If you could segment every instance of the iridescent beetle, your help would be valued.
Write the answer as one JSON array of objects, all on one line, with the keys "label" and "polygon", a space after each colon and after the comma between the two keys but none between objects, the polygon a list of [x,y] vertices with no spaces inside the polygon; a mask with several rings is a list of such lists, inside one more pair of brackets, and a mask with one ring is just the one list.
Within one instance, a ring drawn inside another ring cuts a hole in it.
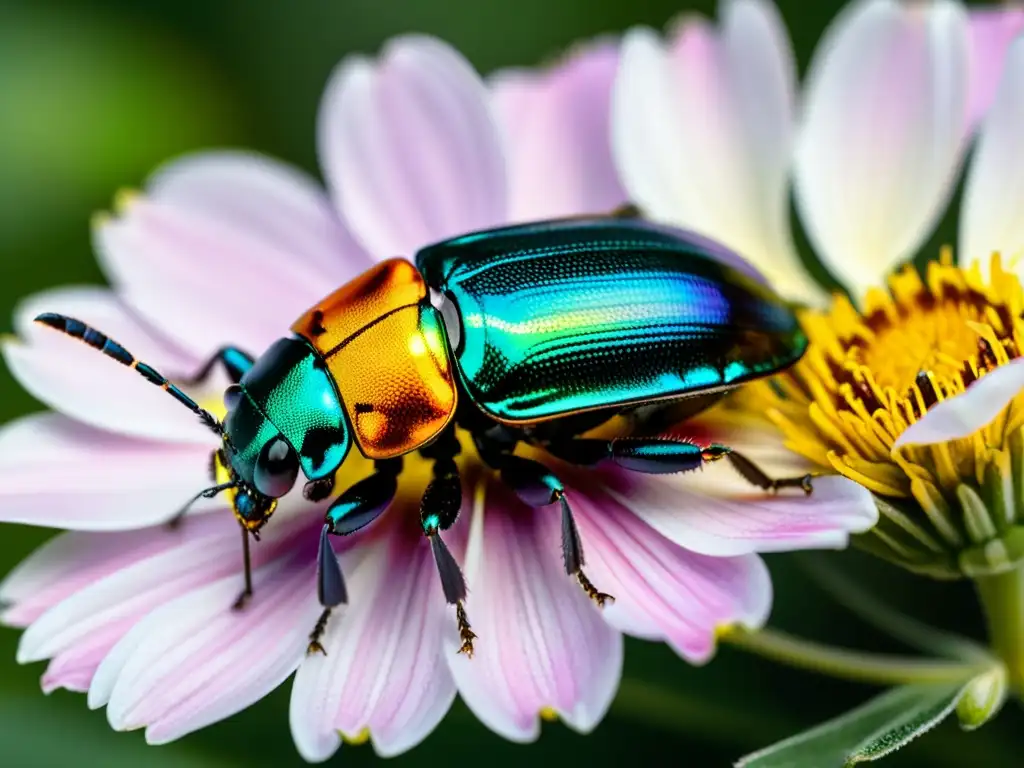
[{"label": "iridescent beetle", "polygon": [[[318,558],[318,592],[324,611],[310,638],[310,651],[323,650],[319,643],[332,609],[346,602],[345,584],[327,534],[348,535],[377,519],[393,499],[404,455],[417,451],[433,462],[433,478],[422,497],[420,526],[431,544],[446,600],[455,606],[464,652],[471,654],[474,636],[463,603],[467,593],[463,574],[439,534],[455,523],[463,498],[455,457],[461,451],[455,425],[468,431],[483,461],[530,507],[561,506],[564,568],[600,606],[608,599],[585,576],[583,549],[562,483],[547,466],[513,453],[520,442],[538,446],[564,462],[588,466],[607,461],[636,472],[687,472],[726,456],[745,479],[766,490],[795,486],[811,492],[810,476],[773,479],[727,446],[656,437],[660,430],[704,409],[731,388],[784,369],[799,359],[808,343],[789,307],[764,284],[721,256],[722,249],[699,236],[615,215],[533,223],[467,234],[420,250],[413,263],[399,258],[380,263],[313,306],[257,360],[235,348],[222,348],[191,381],[203,381],[219,362],[235,383],[225,391],[226,417],[222,423],[162,375],[98,331],[64,315],[42,314],[36,320],[80,339],[165,389],[223,439],[213,457],[215,485],[196,495],[209,498],[226,491],[243,532],[246,583],[237,605],[252,595],[248,534],[256,536],[302,471],[308,500],[326,500],[353,442],[374,465],[374,473],[342,492],[327,509]],[[632,415],[631,436],[605,440],[579,436],[623,412]]]}]

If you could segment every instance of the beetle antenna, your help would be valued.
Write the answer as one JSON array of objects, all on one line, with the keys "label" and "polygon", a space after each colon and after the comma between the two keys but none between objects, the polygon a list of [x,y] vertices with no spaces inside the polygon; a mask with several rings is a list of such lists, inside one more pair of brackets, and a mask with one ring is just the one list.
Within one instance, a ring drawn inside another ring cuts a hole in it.
[{"label": "beetle antenna", "polygon": [[99,331],[76,319],[56,313],[42,313],[35,318],[35,322],[51,327],[71,337],[79,339],[107,356],[128,367],[134,369],[150,383],[160,387],[199,417],[204,425],[223,439],[234,450],[224,431],[223,424],[211,413],[200,406],[161,374],[149,365],[137,359],[120,344]]}]

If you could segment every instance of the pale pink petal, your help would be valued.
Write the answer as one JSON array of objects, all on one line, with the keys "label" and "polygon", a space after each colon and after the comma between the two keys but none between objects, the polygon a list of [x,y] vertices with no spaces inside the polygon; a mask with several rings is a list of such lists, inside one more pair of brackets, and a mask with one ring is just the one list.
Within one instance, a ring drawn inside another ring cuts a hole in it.
[{"label": "pale pink petal", "polygon": [[46,695],[60,688],[79,693],[86,693],[89,689],[96,671],[103,659],[119,640],[128,632],[139,617],[137,616],[112,623],[94,632],[68,648],[56,654],[49,663],[41,681],[41,688]]},{"label": "pale pink petal", "polygon": [[443,238],[498,224],[507,218],[505,173],[501,146],[485,86],[467,61],[452,48],[433,38],[407,35],[388,42],[377,61],[355,56],[344,60],[332,76],[321,105],[318,130],[318,146],[325,174],[344,218],[365,247],[376,257],[412,256],[418,248]]},{"label": "pale pink petal", "polygon": [[593,730],[605,714],[618,687],[623,655],[622,636],[602,619],[601,612],[563,570],[560,552],[560,514],[557,507],[536,510],[526,507],[499,483],[491,482],[475,510],[465,565],[471,591],[466,607],[477,638],[474,659],[452,655],[449,660],[461,696],[483,723],[507,739],[522,742],[536,740],[540,729],[539,714],[542,709],[553,709],[567,725],[583,733]]},{"label": "pale pink petal", "polygon": [[103,661],[90,689],[90,706],[107,702],[107,718],[118,731],[145,727],[147,742],[160,745],[235,714],[268,694],[290,676],[305,655],[308,635],[320,612],[316,596],[314,548],[301,546],[296,553],[255,570],[254,575],[255,595],[243,611],[230,610],[238,589],[237,578],[228,578],[189,593],[153,611],[130,631]]},{"label": "pale pink petal", "polygon": [[1024,197],[1024,146],[1021,139],[1024,122],[1024,41],[1018,41],[1010,49],[996,99],[982,127],[965,185],[959,248],[960,259],[966,263],[977,262],[987,274],[991,253],[1000,252],[1019,274],[1024,274],[1024,217],[1020,216],[1021,202]]},{"label": "pale pink petal", "polygon": [[971,39],[969,121],[971,127],[977,126],[995,99],[997,86],[1000,81],[1006,54],[1014,38],[1024,30],[1024,6],[1007,4],[999,6],[970,9]]},{"label": "pale pink petal", "polygon": [[18,651],[18,663],[26,663],[52,657],[75,646],[97,633],[104,633],[114,624],[139,619],[154,608],[190,590],[236,572],[236,596],[241,588],[241,555],[237,524],[227,515],[217,516],[212,515],[189,521],[176,531],[149,531],[150,536],[162,543],[160,549],[141,547],[144,557],[116,556],[117,571],[105,564],[106,574],[95,573],[98,569],[88,569],[91,580],[86,582],[79,572],[71,576],[81,587],[37,618],[22,635]]},{"label": "pale pink petal", "polygon": [[[0,602],[6,607],[0,618],[5,625],[23,628],[28,626],[51,608],[82,589],[136,562],[166,549],[173,540],[163,536],[156,536],[151,529],[137,531],[93,533],[73,532],[56,536],[34,552],[5,577],[0,587]],[[189,525],[186,532],[189,536],[205,531],[204,527]]]},{"label": "pale pink petal", "polygon": [[839,15],[817,49],[809,72],[804,119],[796,153],[796,199],[812,243],[824,262],[857,295],[877,283],[897,262],[912,257],[940,217],[953,191],[967,131],[969,25],[961,5],[944,0],[923,7],[890,0],[854,2]]},{"label": "pale pink petal", "polygon": [[509,178],[509,217],[516,222],[586,213],[606,213],[626,202],[626,194],[618,180],[611,156],[609,129],[611,89],[618,62],[618,46],[615,40],[603,39],[574,50],[564,59],[548,70],[507,70],[499,72],[490,80],[495,107],[504,134]]},{"label": "pale pink petal", "polygon": [[[84,425],[53,412],[28,416],[0,427],[0,521],[79,530],[103,531],[140,528],[166,522],[195,494],[212,483],[209,476],[210,449],[199,446],[159,443],[123,437]],[[223,502],[202,499],[193,506],[195,511],[225,506]],[[191,415],[183,411],[181,418]]]},{"label": "pale pink petal", "polygon": [[763,561],[757,556],[715,557],[695,554],[666,539],[615,499],[592,488],[584,491],[582,483],[568,489],[568,496],[576,515],[586,560],[586,573],[599,589],[615,596],[615,603],[604,609],[605,618],[620,630],[668,642],[686,659],[697,664],[708,660],[714,651],[716,631],[735,624],[758,628],[767,618],[772,599],[771,580]]},{"label": "pale pink petal", "polygon": [[45,312],[63,313],[92,325],[124,345],[130,352],[159,369],[167,376],[190,374],[197,368],[197,359],[179,352],[147,331],[107,290],[96,288],[70,288],[38,294],[20,303],[15,313],[15,328],[21,338],[2,341],[3,356],[12,373],[29,392],[54,409],[82,422],[107,430],[145,438],[177,441],[215,446],[216,438],[188,411],[166,393],[147,383],[137,374],[81,342],[32,321],[39,314]]},{"label": "pale pink petal", "polygon": [[702,233],[729,246],[754,263],[780,290],[802,301],[820,301],[824,294],[802,267],[792,243],[788,222],[788,170],[792,142],[794,67],[784,28],[772,4],[758,0],[742,0],[724,5],[721,32],[702,20],[687,16],[670,43],[664,43],[648,29],[635,29],[626,36],[612,103],[612,147],[616,163],[629,197],[651,216]]},{"label": "pale pink petal", "polygon": [[292,258],[297,257],[323,273],[325,284],[341,284],[368,267],[372,262],[343,226],[325,192],[318,183],[297,168],[259,154],[241,151],[220,151],[194,154],[167,164],[156,172],[146,184],[147,193],[153,199],[211,219],[226,227],[248,233]]},{"label": "pale pink petal", "polygon": [[306,760],[318,762],[328,759],[340,746],[342,735],[355,739],[368,729],[376,752],[382,756],[398,755],[422,741],[439,724],[455,697],[455,686],[444,660],[442,640],[445,631],[455,626],[448,614],[428,544],[416,531],[396,531],[374,544],[354,570],[348,573],[350,603],[334,614],[323,642],[328,655],[306,658],[296,676],[291,702],[291,727],[299,752]]},{"label": "pale pink petal", "polygon": [[894,452],[907,445],[923,445],[947,442],[969,436],[989,423],[1012,401],[1024,390],[1024,358],[1018,358],[996,369],[974,382],[958,395],[935,404],[916,422],[901,433],[893,445]]},{"label": "pale pink petal", "polygon": [[[135,312],[201,358],[206,358],[224,344],[232,343],[253,355],[261,354],[276,338],[288,334],[289,327],[303,312],[337,284],[315,261],[265,238],[262,234],[178,205],[141,196],[127,202],[119,217],[102,220],[95,228],[95,243],[99,259],[121,297]],[[339,258],[338,276],[351,274]]]},{"label": "pale pink petal", "polygon": [[807,496],[801,490],[788,490],[775,495],[766,494],[744,482],[724,460],[705,469],[699,478],[689,475],[646,475],[613,470],[602,472],[607,492],[670,540],[694,552],[721,557],[752,553],[845,547],[852,532],[864,532],[877,522],[877,511],[869,491],[851,481],[837,476],[816,477],[813,482],[813,493]]}]

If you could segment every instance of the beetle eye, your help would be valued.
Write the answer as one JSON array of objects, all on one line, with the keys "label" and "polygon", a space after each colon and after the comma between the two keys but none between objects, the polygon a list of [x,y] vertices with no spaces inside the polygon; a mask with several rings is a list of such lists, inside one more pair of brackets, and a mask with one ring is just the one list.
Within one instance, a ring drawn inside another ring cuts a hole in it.
[{"label": "beetle eye", "polygon": [[242,390],[240,386],[236,384],[231,384],[225,391],[223,397],[225,408],[229,411],[234,410],[240,401],[242,396]]},{"label": "beetle eye", "polygon": [[267,442],[262,449],[255,465],[253,478],[257,490],[264,495],[274,498],[278,498],[286,494],[294,485],[299,469],[298,457],[288,442],[280,436]]}]

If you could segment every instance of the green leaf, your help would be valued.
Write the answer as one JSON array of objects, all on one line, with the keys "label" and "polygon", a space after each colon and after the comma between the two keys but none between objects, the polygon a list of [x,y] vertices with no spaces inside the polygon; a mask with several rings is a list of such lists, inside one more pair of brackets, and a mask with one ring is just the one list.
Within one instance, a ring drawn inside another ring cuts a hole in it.
[{"label": "green leaf", "polygon": [[830,721],[743,758],[736,764],[736,768],[840,768],[879,759],[899,749],[940,722],[954,710],[969,682],[963,683],[919,684],[892,689],[861,706]]}]

